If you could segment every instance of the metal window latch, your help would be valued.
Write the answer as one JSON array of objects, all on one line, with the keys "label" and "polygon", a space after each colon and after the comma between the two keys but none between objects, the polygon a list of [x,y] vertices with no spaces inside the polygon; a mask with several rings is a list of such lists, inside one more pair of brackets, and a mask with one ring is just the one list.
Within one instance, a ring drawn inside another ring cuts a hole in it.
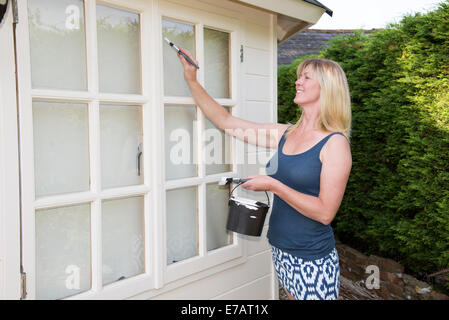
[{"label": "metal window latch", "polygon": [[242,64],[244,60],[244,50],[243,45],[241,45],[240,50],[240,58]]},{"label": "metal window latch", "polygon": [[141,174],[141,164],[142,148],[142,144],[139,144],[138,148],[137,159],[137,173],[139,177]]}]

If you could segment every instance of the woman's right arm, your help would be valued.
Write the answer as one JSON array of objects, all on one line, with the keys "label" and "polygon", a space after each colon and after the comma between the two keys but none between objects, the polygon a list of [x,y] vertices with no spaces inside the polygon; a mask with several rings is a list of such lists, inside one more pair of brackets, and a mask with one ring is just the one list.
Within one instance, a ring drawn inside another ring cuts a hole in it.
[{"label": "woman's right arm", "polygon": [[[246,120],[233,116],[210,96],[197,80],[196,75],[196,68],[186,61],[182,55],[178,54],[184,69],[184,76],[195,101],[207,118],[218,128],[235,137],[248,143],[268,148],[276,149],[280,139],[283,134],[289,125],[273,123],[258,123]],[[180,49],[186,54],[197,63],[187,50]]]}]

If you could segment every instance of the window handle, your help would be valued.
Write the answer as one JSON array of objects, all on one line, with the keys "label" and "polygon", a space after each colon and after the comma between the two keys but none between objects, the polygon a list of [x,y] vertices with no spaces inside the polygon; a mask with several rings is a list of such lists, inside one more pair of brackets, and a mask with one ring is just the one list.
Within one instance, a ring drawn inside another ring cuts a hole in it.
[{"label": "window handle", "polygon": [[142,148],[142,144],[139,144],[137,152],[137,173],[139,177],[141,174],[141,164]]}]

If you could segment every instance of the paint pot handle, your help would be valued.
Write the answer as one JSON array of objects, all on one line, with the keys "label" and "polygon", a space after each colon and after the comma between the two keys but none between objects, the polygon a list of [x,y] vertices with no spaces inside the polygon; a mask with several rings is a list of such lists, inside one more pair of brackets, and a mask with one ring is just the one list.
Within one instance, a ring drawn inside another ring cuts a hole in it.
[{"label": "paint pot handle", "polygon": [[[241,182],[235,186],[232,190],[230,194],[230,199],[232,195],[234,191],[234,190],[247,181],[242,181],[244,182]],[[264,191],[266,195],[268,203],[268,207],[270,207],[270,200],[267,192],[265,191]]]}]

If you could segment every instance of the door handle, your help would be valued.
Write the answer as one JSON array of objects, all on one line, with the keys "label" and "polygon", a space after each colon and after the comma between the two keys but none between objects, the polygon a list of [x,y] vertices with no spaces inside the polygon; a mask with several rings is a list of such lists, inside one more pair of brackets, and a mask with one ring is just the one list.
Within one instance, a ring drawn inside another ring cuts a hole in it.
[{"label": "door handle", "polygon": [[141,164],[142,148],[142,144],[139,144],[137,151],[137,173],[139,177],[141,174]]}]

